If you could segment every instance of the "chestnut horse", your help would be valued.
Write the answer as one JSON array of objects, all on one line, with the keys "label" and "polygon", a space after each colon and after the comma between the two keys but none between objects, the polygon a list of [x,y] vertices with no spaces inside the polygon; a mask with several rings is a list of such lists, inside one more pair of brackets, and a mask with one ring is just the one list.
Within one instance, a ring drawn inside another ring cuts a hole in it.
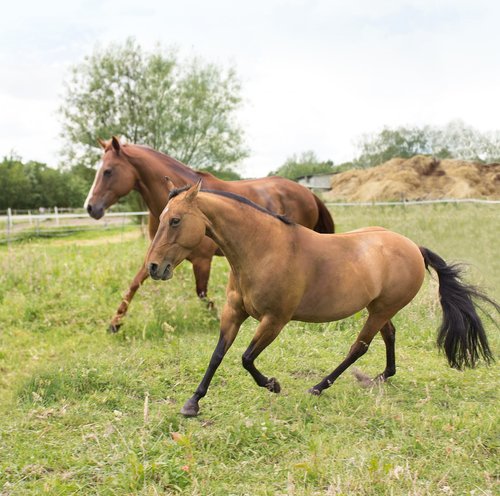
[{"label": "chestnut horse", "polygon": [[[122,143],[114,136],[109,142],[98,140],[104,150],[101,167],[97,170],[94,181],[84,206],[93,218],[100,219],[104,214],[106,209],[134,189],[140,193],[149,210],[149,233],[151,240],[157,231],[160,215],[168,200],[168,192],[165,188],[165,175],[179,185],[192,185],[202,178],[205,185],[211,189],[237,193],[274,212],[285,214],[295,222],[321,233],[334,233],[334,222],[326,206],[308,189],[290,180],[280,177],[269,177],[255,180],[223,181],[206,172],[196,171],[168,156],[148,147]],[[186,258],[192,263],[195,278],[197,295],[201,298],[207,298],[207,289],[212,259],[214,255],[223,255],[217,246],[210,238],[206,237]],[[117,332],[132,300],[137,290],[149,275],[143,264],[132,281],[109,326],[110,332]]]},{"label": "chestnut horse", "polygon": [[183,406],[181,413],[187,416],[196,416],[199,410],[199,400],[205,396],[212,377],[235,338],[242,324],[250,315],[259,321],[254,337],[242,358],[243,367],[250,373],[258,385],[276,393],[281,389],[277,379],[264,376],[254,365],[255,358],[271,343],[290,319],[308,322],[328,322],[346,318],[365,308],[368,312],[368,318],[346,357],[334,371],[310,389],[310,393],[317,395],[333,384],[340,374],[366,352],[375,335],[380,332],[386,345],[386,368],[374,381],[384,381],[395,374],[395,328],[390,319],[415,297],[422,285],[426,268],[431,267],[438,273],[440,298],[444,315],[437,342],[443,348],[452,367],[474,366],[481,356],[487,361],[492,359],[486,335],[473,303],[473,296],[488,301],[498,310],[499,306],[488,297],[461,281],[459,267],[448,264],[436,254],[403,236],[380,227],[370,227],[342,234],[320,235],[256,205],[244,198],[230,193],[201,190],[199,184],[188,188],[181,188],[170,193],[171,198],[160,218],[160,226],[150,247],[146,262],[152,278],[166,280],[172,277],[173,270],[203,240],[206,233],[221,247],[231,267],[224,308],[221,315],[219,340],[204,376],[194,394]]}]

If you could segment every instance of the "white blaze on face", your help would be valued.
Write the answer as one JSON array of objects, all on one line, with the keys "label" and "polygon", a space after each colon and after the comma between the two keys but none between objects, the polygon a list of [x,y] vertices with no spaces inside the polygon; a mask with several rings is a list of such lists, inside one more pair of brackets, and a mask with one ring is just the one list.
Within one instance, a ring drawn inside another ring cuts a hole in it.
[{"label": "white blaze on face", "polygon": [[102,165],[102,164],[103,163],[99,164],[96,170],[96,174],[95,175],[94,180],[90,189],[87,197],[84,203],[84,204],[83,208],[86,209],[90,200],[93,195],[93,192],[96,184],[98,172]]}]

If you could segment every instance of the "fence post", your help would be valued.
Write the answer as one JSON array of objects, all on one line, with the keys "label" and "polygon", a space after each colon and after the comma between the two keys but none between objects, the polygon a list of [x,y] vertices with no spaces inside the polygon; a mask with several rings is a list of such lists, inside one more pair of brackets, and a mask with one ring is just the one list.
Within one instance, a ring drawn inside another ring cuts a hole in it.
[{"label": "fence post", "polygon": [[12,212],[11,208],[8,208],[7,211],[7,222],[6,226],[7,234],[7,244],[10,245],[10,236],[12,229],[13,225]]},{"label": "fence post", "polygon": [[13,222],[12,216],[12,212],[11,208],[8,208],[7,211],[7,225],[9,230],[13,229],[12,228]]},{"label": "fence post", "polygon": [[54,208],[54,212],[55,216],[56,226],[59,227],[59,221],[58,208],[56,205]]}]

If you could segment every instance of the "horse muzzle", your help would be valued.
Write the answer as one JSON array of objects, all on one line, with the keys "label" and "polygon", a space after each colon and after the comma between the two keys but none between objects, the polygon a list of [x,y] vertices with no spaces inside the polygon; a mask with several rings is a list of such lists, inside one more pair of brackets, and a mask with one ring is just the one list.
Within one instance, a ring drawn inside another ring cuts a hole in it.
[{"label": "horse muzzle", "polygon": [[148,270],[150,275],[152,279],[157,280],[163,280],[165,281],[171,279],[173,275],[173,269],[172,264],[168,263],[163,266],[163,267],[159,264],[152,262],[148,264]]},{"label": "horse muzzle", "polygon": [[97,220],[101,219],[104,215],[105,211],[104,207],[99,205],[93,205],[89,203],[87,206],[87,211],[89,215],[93,218]]}]

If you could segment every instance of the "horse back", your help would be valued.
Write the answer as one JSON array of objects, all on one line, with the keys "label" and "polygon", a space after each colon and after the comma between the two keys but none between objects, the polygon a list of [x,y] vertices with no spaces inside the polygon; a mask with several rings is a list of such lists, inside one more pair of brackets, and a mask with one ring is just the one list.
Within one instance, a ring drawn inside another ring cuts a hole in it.
[{"label": "horse back", "polygon": [[[243,196],[273,212],[285,216],[294,222],[313,230],[320,220],[320,214],[315,195],[306,188],[291,180],[277,176],[257,179],[225,182],[225,185],[218,185],[226,190]],[[332,225],[330,232],[333,232],[333,221],[331,221]],[[328,224],[325,229],[329,229]]]}]

